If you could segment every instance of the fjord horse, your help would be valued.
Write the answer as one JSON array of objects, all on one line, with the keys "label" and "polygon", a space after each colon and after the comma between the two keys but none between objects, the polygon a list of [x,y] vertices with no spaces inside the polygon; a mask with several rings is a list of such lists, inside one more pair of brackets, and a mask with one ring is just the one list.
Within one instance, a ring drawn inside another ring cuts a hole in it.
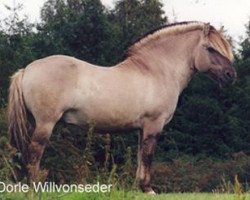
[{"label": "fjord horse", "polygon": [[[85,128],[91,123],[95,124],[94,131],[110,131],[139,130],[139,142],[137,177],[142,190],[147,193],[154,193],[150,183],[150,170],[153,156],[158,138],[163,128],[172,119],[179,96],[196,72],[206,73],[212,78],[218,81],[220,85],[231,83],[236,79],[236,72],[232,65],[233,56],[231,48],[228,42],[219,31],[209,24],[200,22],[183,22],[164,26],[146,35],[129,48],[127,58],[114,66],[108,67],[100,67],[69,56],[57,55],[34,61],[25,68],[21,69],[12,76],[9,93],[8,114],[8,131],[11,144],[20,151],[27,170],[27,174],[30,181],[38,181],[39,165],[45,148],[48,143],[54,127],[59,120]],[[28,115],[33,115],[33,124]]]}]

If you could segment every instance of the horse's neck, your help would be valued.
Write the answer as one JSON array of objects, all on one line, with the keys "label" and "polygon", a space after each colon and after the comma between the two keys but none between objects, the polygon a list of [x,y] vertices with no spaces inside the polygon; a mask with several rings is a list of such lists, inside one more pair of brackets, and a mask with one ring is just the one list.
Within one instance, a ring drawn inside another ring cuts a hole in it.
[{"label": "horse's neck", "polygon": [[[169,37],[171,38],[164,39],[153,45],[149,45],[137,50],[132,56],[125,60],[126,66],[131,66],[136,68],[135,70],[141,69],[139,70],[143,72],[154,74],[157,79],[165,84],[171,81],[175,82],[177,87],[179,88],[180,92],[186,87],[192,77],[194,72],[193,67],[194,64],[193,55],[194,50],[200,39],[195,36],[190,34],[186,35],[182,35]],[[177,36],[179,38],[173,38]]]}]

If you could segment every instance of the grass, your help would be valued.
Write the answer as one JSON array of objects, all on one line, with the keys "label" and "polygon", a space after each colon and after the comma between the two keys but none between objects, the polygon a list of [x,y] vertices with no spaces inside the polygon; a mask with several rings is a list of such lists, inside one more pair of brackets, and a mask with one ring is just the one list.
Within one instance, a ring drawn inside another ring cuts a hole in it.
[{"label": "grass", "polygon": [[208,193],[176,193],[160,194],[152,196],[153,195],[147,195],[140,192],[136,192],[132,191],[128,192],[120,191],[113,191],[109,193],[47,193],[35,194],[31,192],[26,194],[22,193],[0,193],[0,200],[57,200],[167,200],[223,200],[250,200],[250,194],[244,194],[240,195],[236,194],[230,194]]}]

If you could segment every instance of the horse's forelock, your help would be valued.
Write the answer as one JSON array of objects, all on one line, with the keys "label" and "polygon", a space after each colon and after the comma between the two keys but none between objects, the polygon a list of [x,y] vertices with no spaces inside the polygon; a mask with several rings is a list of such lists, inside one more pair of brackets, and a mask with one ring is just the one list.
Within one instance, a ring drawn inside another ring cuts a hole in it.
[{"label": "horse's forelock", "polygon": [[212,46],[224,56],[230,60],[231,61],[233,61],[233,55],[232,51],[231,46],[227,40],[225,38],[222,33],[218,32],[215,28],[211,26],[210,32],[209,35],[209,41],[210,41]]}]

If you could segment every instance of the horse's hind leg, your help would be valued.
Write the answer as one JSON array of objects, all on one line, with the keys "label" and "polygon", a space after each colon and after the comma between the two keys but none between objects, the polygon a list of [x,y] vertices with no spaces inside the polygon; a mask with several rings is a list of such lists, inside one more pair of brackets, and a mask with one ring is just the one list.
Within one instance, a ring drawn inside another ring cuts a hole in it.
[{"label": "horse's hind leg", "polygon": [[36,126],[35,130],[31,138],[31,141],[28,148],[28,156],[29,154],[27,167],[28,173],[28,181],[31,185],[32,182],[38,182],[39,180],[39,169],[40,161],[42,157],[44,150],[49,141],[53,128],[55,124],[53,123],[37,123]]}]

